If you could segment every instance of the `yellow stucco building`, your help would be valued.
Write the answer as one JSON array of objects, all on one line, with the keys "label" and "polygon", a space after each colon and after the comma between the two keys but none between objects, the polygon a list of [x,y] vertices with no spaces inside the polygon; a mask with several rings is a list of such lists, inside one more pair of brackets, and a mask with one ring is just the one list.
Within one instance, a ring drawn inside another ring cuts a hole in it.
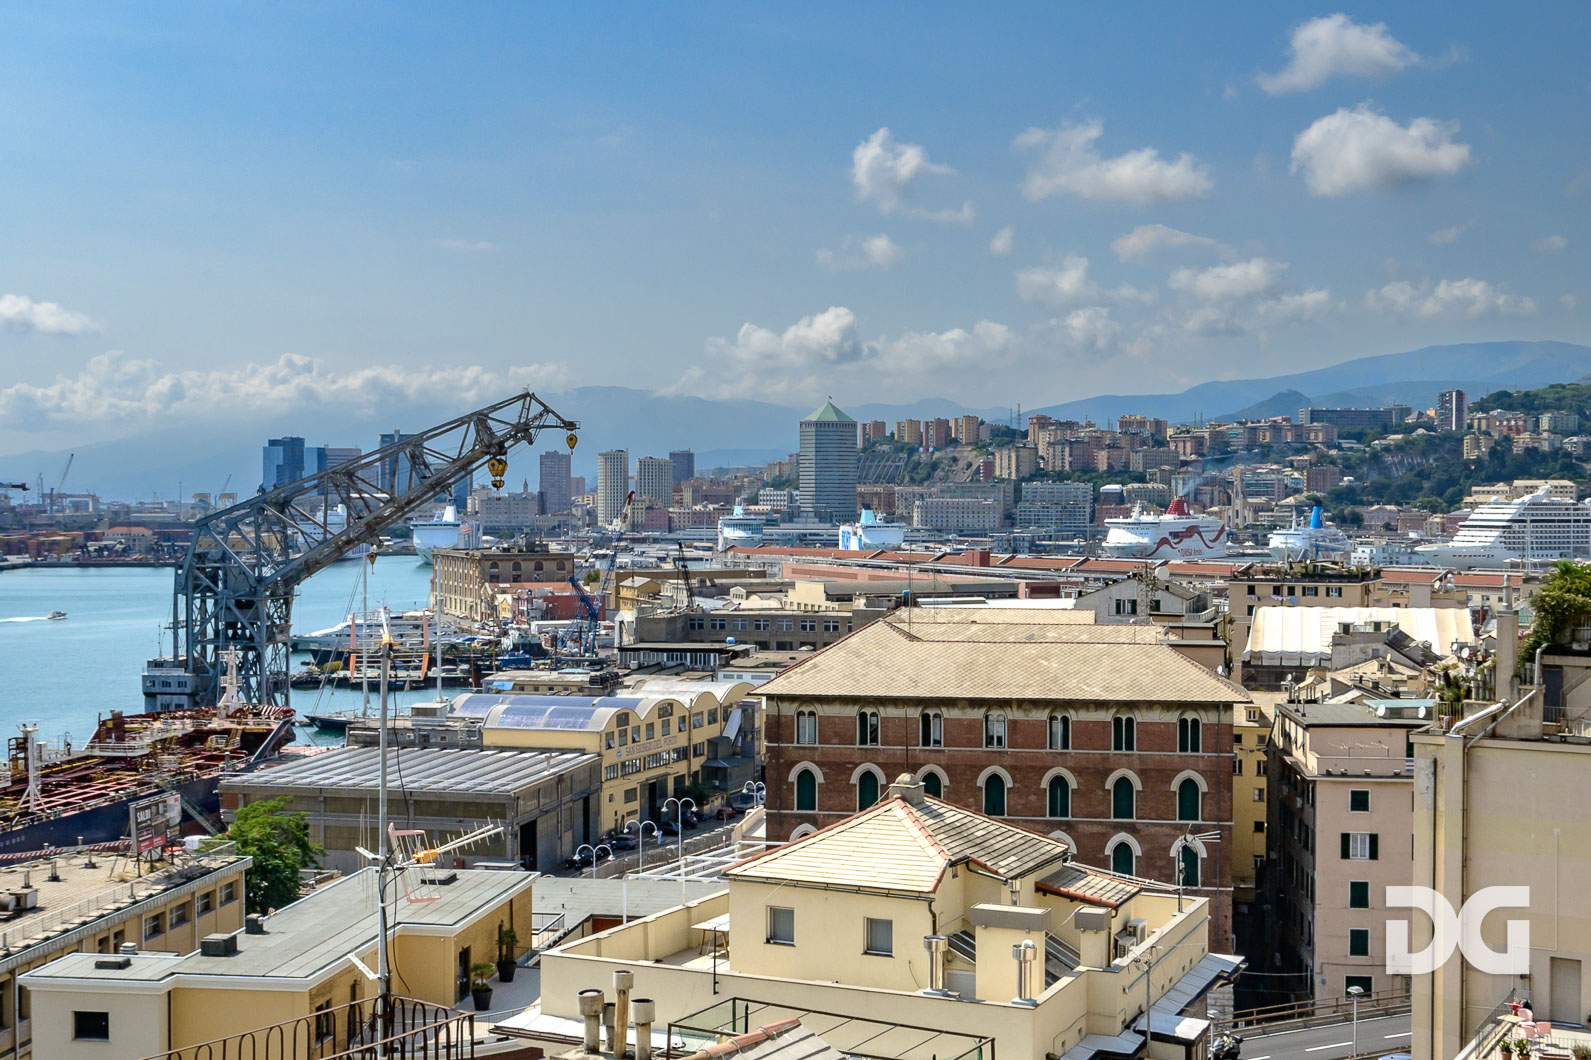
[{"label": "yellow stucco building", "polygon": [[[58,959],[21,977],[39,1013],[33,1027],[36,1054],[58,1060],[153,1056],[308,1017],[318,1037],[342,1047],[350,1030],[342,1006],[372,998],[376,988],[350,956],[374,968],[378,937],[375,869],[366,869],[338,880],[239,931],[210,935],[199,950],[183,953],[75,954]],[[435,882],[403,881],[390,911],[390,957],[395,993],[447,1008],[468,994],[470,964],[495,961],[498,927],[513,927],[522,954],[532,937],[531,873],[496,870],[448,870],[426,875]],[[427,901],[413,899],[423,885]]]}]

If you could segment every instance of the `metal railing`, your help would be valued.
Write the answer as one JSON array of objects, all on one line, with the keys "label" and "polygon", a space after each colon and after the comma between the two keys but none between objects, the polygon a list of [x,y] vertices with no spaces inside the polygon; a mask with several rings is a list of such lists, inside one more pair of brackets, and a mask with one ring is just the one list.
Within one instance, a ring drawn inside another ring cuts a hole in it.
[{"label": "metal railing", "polygon": [[472,1060],[475,1055],[474,1015],[410,998],[391,997],[384,1008],[375,998],[322,1009],[294,1020],[156,1054],[145,1060]]},{"label": "metal railing", "polygon": [[562,912],[554,913],[533,913],[531,927],[531,948],[538,952],[556,943],[566,932],[566,914]]},{"label": "metal railing", "polygon": [[[1303,1025],[1318,1023],[1335,1023],[1352,1018],[1353,1002],[1351,998],[1344,996],[1287,1003],[1282,1003],[1235,1011],[1228,1018],[1212,1021],[1214,1033],[1275,1024],[1296,1023]],[[1358,1011],[1361,1019],[1374,1015],[1394,1014],[1411,1006],[1410,992],[1403,990],[1388,990],[1361,996],[1358,1001]]]}]

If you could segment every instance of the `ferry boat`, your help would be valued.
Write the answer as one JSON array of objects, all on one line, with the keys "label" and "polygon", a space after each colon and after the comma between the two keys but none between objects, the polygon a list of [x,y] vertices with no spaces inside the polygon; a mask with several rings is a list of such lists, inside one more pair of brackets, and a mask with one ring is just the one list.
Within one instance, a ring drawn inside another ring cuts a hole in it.
[{"label": "ferry boat", "polygon": [[1543,565],[1565,559],[1578,560],[1591,559],[1591,509],[1582,503],[1552,496],[1547,488],[1516,500],[1500,500],[1481,505],[1459,528],[1450,542],[1420,546],[1414,550],[1425,564],[1459,569],[1502,568],[1514,565]]},{"label": "ferry boat", "polygon": [[460,519],[456,505],[448,504],[439,515],[427,520],[413,520],[410,524],[416,554],[422,564],[431,564],[434,549],[469,548],[476,547],[479,542],[478,527]]},{"label": "ferry boat", "polygon": [[1268,550],[1274,558],[1281,562],[1315,562],[1319,561],[1344,562],[1352,556],[1354,545],[1348,535],[1339,529],[1324,525],[1321,507],[1315,506],[1307,524],[1300,526],[1295,519],[1291,527],[1274,531],[1268,538]]},{"label": "ferry boat", "polygon": [[863,507],[856,522],[842,524],[839,529],[838,546],[841,550],[858,551],[871,551],[896,548],[903,543],[906,526],[879,521],[871,508]]},{"label": "ferry boat", "polygon": [[1105,519],[1107,534],[1101,547],[1105,554],[1113,558],[1144,559],[1205,559],[1228,555],[1230,538],[1229,532],[1218,518],[1193,515],[1185,500],[1177,497],[1162,514],[1152,514],[1140,502],[1129,517]]},{"label": "ferry boat", "polygon": [[763,544],[764,520],[759,516],[746,515],[742,505],[736,505],[731,515],[721,517],[718,526],[718,549],[722,551],[734,547],[755,547]]},{"label": "ferry boat", "polygon": [[[323,665],[330,661],[347,661],[348,656],[363,653],[376,654],[383,640],[383,628],[379,614],[373,611],[359,616],[353,616],[335,626],[291,637],[290,648],[296,652],[309,652],[315,665]],[[390,613],[386,619],[386,628],[397,651],[431,650],[439,631],[435,614],[430,608]]]}]

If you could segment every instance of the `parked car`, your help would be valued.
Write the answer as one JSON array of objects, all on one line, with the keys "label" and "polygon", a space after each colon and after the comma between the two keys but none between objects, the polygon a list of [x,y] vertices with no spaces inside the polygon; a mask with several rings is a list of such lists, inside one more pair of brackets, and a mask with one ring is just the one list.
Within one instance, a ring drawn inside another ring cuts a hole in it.
[{"label": "parked car", "polygon": [[625,833],[615,835],[606,841],[615,852],[629,852],[637,849],[638,843],[634,835]]},{"label": "parked car", "polygon": [[680,833],[680,827],[676,819],[668,819],[663,822],[660,828],[662,834],[669,836],[678,836]]},{"label": "parked car", "polygon": [[733,819],[740,816],[742,812],[727,803],[718,807],[715,813],[716,820],[723,821]]}]

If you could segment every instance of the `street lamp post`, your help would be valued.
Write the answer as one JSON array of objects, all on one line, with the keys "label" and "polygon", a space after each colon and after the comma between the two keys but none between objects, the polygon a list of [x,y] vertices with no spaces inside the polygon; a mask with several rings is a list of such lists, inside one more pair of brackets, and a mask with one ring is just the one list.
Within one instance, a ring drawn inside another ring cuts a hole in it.
[{"label": "street lamp post", "polygon": [[693,811],[697,808],[693,800],[687,797],[683,799],[672,797],[664,802],[662,809],[665,815],[670,804],[674,804],[677,814],[678,853],[678,871],[680,875],[683,901],[685,893],[685,878],[683,856],[683,837],[684,830],[683,819],[687,806]]},{"label": "street lamp post", "polygon": [[599,844],[595,846],[588,844],[582,844],[575,852],[577,864],[582,851],[590,851],[592,859],[591,866],[592,878],[595,879],[595,870],[599,860],[598,851],[606,851],[608,856],[612,857],[612,848],[606,844]]},{"label": "street lamp post", "polygon": [[626,833],[632,825],[638,828],[638,853],[639,863],[636,871],[644,871],[644,852],[645,830],[650,826],[657,841],[661,843],[661,833],[657,825],[649,820],[634,819],[626,823],[624,830]]},{"label": "street lamp post", "polygon": [[1361,986],[1355,985],[1348,988],[1347,992],[1352,1001],[1353,1011],[1352,1018],[1353,1036],[1352,1056],[1357,1057],[1359,1053],[1357,1025],[1357,1007],[1360,997],[1365,992]]},{"label": "street lamp post", "polygon": [[754,799],[754,805],[759,806],[764,805],[766,798],[766,785],[760,782],[746,781],[741,792],[752,795]]}]

